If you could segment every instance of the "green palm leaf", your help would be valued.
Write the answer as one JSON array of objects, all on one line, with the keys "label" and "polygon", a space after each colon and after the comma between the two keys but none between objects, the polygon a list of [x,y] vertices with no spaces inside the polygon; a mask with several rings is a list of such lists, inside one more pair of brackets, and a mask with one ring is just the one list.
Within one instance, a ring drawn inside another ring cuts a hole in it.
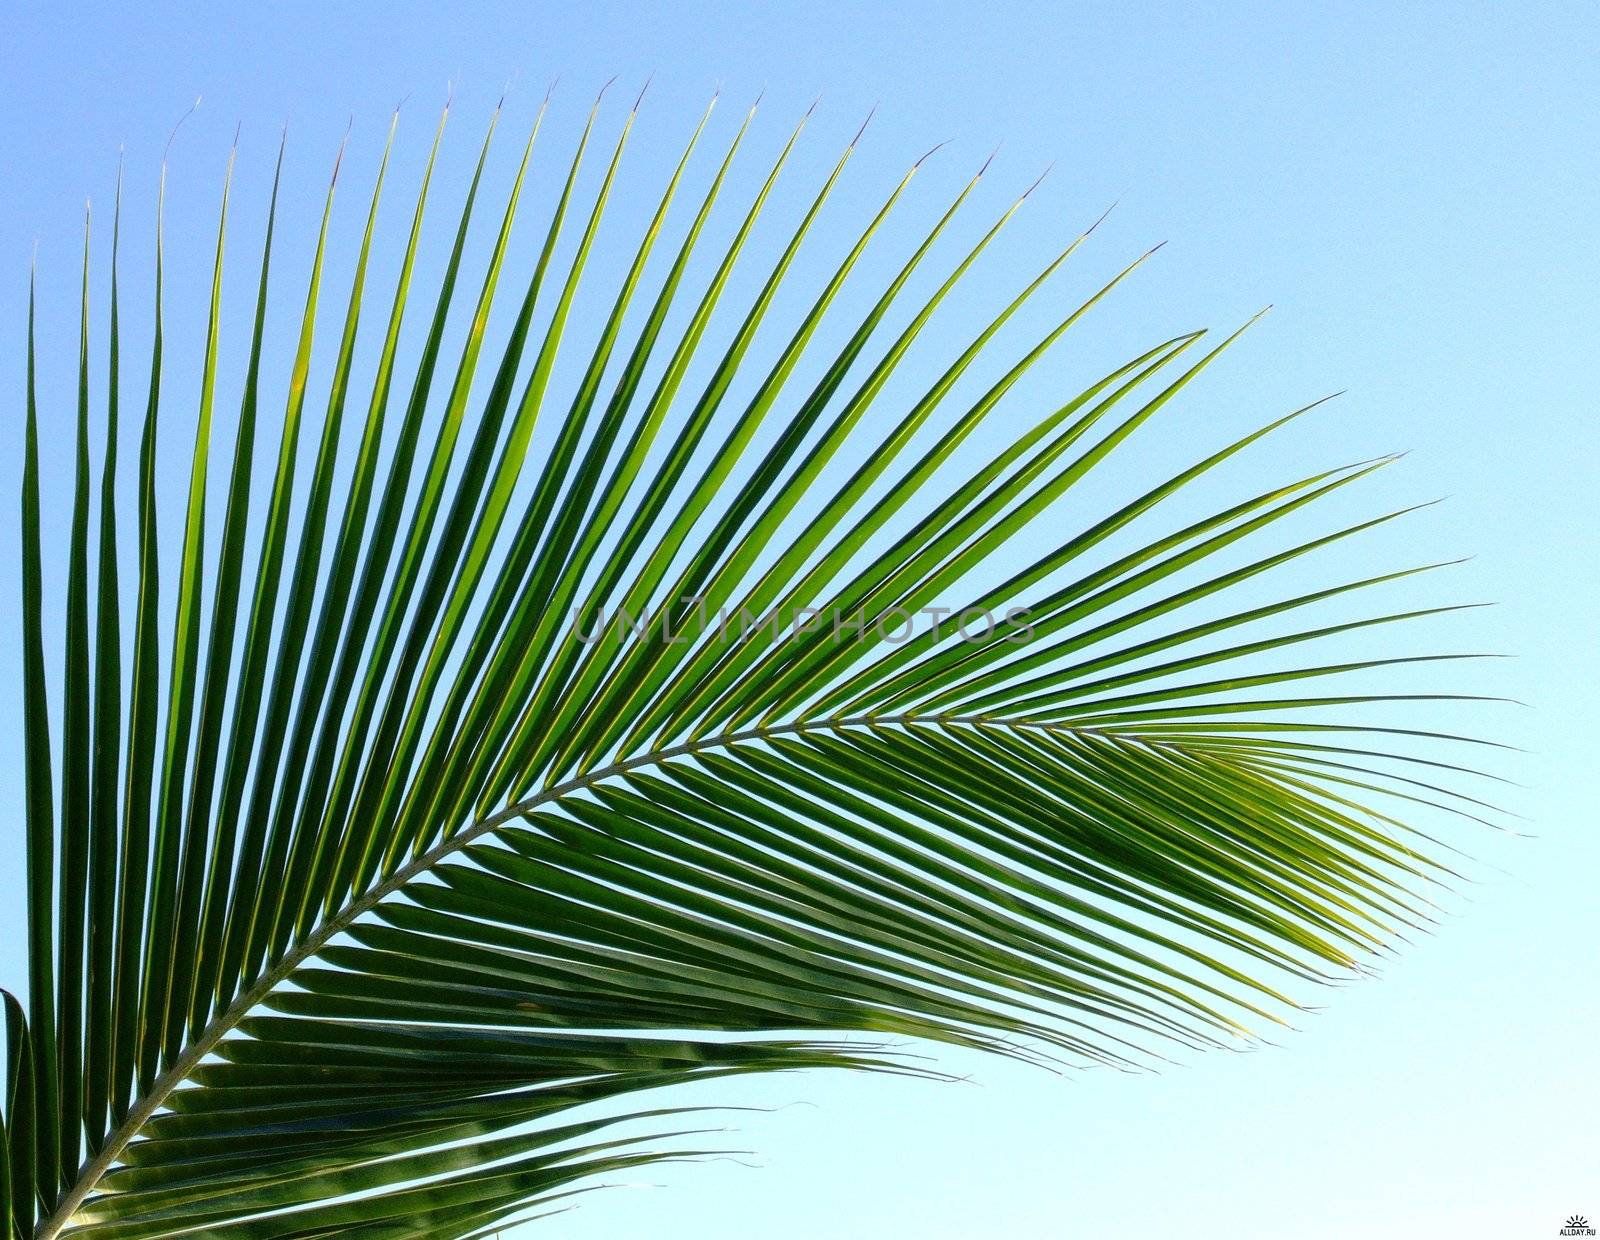
[{"label": "green palm leaf", "polygon": [[[48,701],[32,315],[22,499],[29,982],[25,1005],[7,994],[1,1218],[15,1237],[471,1236],[555,1209],[608,1173],[705,1148],[688,1108],[641,1103],[599,1119],[583,1107],[703,1078],[819,1066],[919,1072],[888,1044],[910,1037],[1038,1060],[1139,1067],[1171,1049],[1235,1045],[1295,1010],[1294,989],[1327,983],[1429,916],[1428,888],[1453,874],[1407,817],[1424,806],[1480,821],[1493,808],[1450,785],[1474,773],[1418,747],[1430,734],[1367,723],[1366,704],[1457,698],[1342,687],[1341,678],[1463,655],[1283,656],[1453,608],[1409,606],[1301,618],[1439,566],[1399,567],[1285,596],[1249,594],[1259,577],[1404,514],[1267,539],[1392,458],[1307,473],[1182,521],[1165,516],[1209,474],[1304,412],[1273,423],[1063,530],[1059,506],[1226,350],[1192,331],[1157,344],[1028,420],[1014,389],[1143,259],[1070,308],[972,397],[1013,316],[1047,297],[1080,236],[992,313],[928,386],[900,397],[924,330],[954,298],[1021,198],[918,295],[951,222],[970,213],[975,176],[850,313],[860,257],[896,246],[883,235],[921,160],[865,220],[794,323],[779,308],[857,143],[851,141],[763,270],[751,244],[802,133],[796,129],[709,253],[752,109],[684,209],[711,113],[692,129],[640,237],[618,240],[605,212],[624,176],[633,105],[592,191],[582,191],[599,102],[573,155],[547,168],[529,135],[473,298],[459,297],[494,124],[467,190],[418,358],[400,352],[439,138],[417,193],[385,327],[370,325],[368,276],[389,147],[372,190],[327,390],[310,383],[335,189],[321,215],[275,449],[258,438],[278,182],[274,184],[226,495],[211,494],[228,192],[223,194],[187,504],[176,564],[157,555],[155,443],[163,398],[161,238],[157,230],[154,327],[133,532],[117,530],[120,236],[113,230],[108,384],[97,543],[91,546],[90,266],[86,249],[59,734]],[[529,176],[561,185],[504,344],[487,330]],[[582,326],[573,309],[596,245],[632,255],[603,315]],[[382,331],[374,374],[357,373],[357,341]],[[1048,551],[999,580],[1025,535]],[[446,348],[456,312],[470,316],[457,353]]]}]

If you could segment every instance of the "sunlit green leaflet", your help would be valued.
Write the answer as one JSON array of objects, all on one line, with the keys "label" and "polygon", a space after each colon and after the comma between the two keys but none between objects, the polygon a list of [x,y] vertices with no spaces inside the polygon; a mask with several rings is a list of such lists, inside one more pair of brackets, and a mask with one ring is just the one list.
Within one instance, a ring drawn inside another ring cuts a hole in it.
[{"label": "sunlit green leaflet", "polygon": [[[39,427],[64,427],[63,402],[38,391],[34,310],[28,324],[21,535],[29,982],[24,1003],[7,994],[0,1212],[11,1237],[467,1237],[560,1212],[610,1174],[719,1147],[698,1099],[625,1103],[634,1094],[733,1074],[827,1067],[924,1073],[905,1039],[1129,1070],[1178,1050],[1239,1044],[1292,1014],[1294,991],[1335,981],[1431,915],[1431,890],[1458,877],[1452,823],[1497,821],[1471,765],[1440,754],[1455,730],[1367,719],[1373,706],[1465,701],[1415,680],[1466,655],[1350,645],[1461,610],[1446,603],[1364,601],[1443,565],[1399,565],[1313,579],[1317,558],[1406,513],[1305,524],[1393,458],[1274,478],[1168,516],[1312,406],[1132,483],[1123,444],[1153,435],[1230,345],[1189,330],[1094,364],[1095,380],[1058,391],[1075,324],[1107,307],[1148,254],[1066,293],[1090,227],[950,333],[1025,194],[980,220],[982,172],[959,180],[919,232],[900,236],[919,159],[853,224],[837,203],[862,133],[808,187],[795,184],[803,122],[756,158],[754,109],[720,137],[713,109],[677,136],[659,185],[640,187],[636,100],[609,141],[600,100],[570,154],[547,157],[534,120],[481,248],[473,223],[491,193],[498,109],[447,233],[425,229],[443,122],[401,231],[380,203],[396,129],[377,164],[330,364],[317,364],[324,291],[349,232],[329,184],[285,349],[266,328],[282,291],[277,205],[296,175],[279,162],[247,329],[222,312],[228,193],[224,188],[176,564],[159,562],[157,430],[164,404],[162,242],[157,222],[153,335],[131,531],[118,530],[117,473],[126,239],[112,227],[107,390],[92,379],[94,270],[85,247],[59,678],[51,675]],[[208,480],[231,347],[245,360],[225,494]],[[892,639],[887,622],[930,608],[1011,616],[973,637],[953,624]],[[404,337],[419,255],[445,246],[431,311]],[[555,205],[527,237],[517,207],[536,182]],[[1115,471],[1127,499],[1065,508]],[[287,393],[280,425],[258,400],[281,365]],[[501,273],[529,272],[514,309],[496,309]],[[593,275],[607,250],[621,256],[610,288]],[[723,625],[706,611],[780,622]]]}]

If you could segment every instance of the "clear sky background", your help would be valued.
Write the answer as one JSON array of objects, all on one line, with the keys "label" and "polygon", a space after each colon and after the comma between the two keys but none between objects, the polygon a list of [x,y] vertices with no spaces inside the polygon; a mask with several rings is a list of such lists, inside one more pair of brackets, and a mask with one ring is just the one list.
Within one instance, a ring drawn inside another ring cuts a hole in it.
[{"label": "clear sky background", "polygon": [[[1600,13],[1592,3],[1205,4],[472,3],[5,6],[0,42],[0,487],[19,487],[27,269],[38,242],[48,535],[65,539],[80,212],[85,195],[106,216],[120,146],[128,155],[126,331],[143,342],[155,168],[170,129],[197,94],[205,99],[173,147],[166,486],[180,487],[216,192],[234,126],[242,126],[229,311],[242,322],[280,124],[290,122],[282,297],[269,339],[282,370],[326,170],[353,116],[335,269],[344,273],[391,108],[405,95],[386,256],[449,79],[457,97],[438,201],[454,203],[487,113],[509,80],[508,128],[526,127],[549,79],[559,74],[547,150],[566,151],[596,89],[620,74],[611,121],[652,72],[620,218],[637,218],[717,82],[726,103],[713,128],[724,139],[747,102],[766,89],[756,146],[769,153],[816,95],[822,96],[784,201],[789,212],[875,103],[879,110],[817,244],[827,253],[913,158],[948,139],[915,188],[901,244],[1000,142],[978,215],[997,210],[1052,162],[1055,168],[973,289],[975,304],[1012,288],[1057,244],[1118,203],[1049,311],[1159,240],[1171,244],[1081,335],[1082,361],[1045,372],[1018,409],[1041,408],[1050,384],[1194,326],[1230,327],[1271,301],[1277,306],[1168,427],[1119,466],[1124,487],[1328,391],[1350,389],[1329,413],[1252,458],[1264,478],[1410,448],[1360,507],[1451,497],[1360,553],[1386,565],[1475,555],[1427,597],[1499,603],[1434,631],[1433,648],[1501,650],[1518,657],[1464,674],[1471,687],[1524,701],[1454,721],[1527,750],[1503,761],[1527,840],[1452,826],[1479,883],[1447,904],[1443,928],[1385,965],[1382,979],[1344,989],[1276,1050],[1192,1057],[1162,1076],[1048,1075],[1006,1063],[942,1056],[970,1085],[813,1075],[705,1087],[706,1099],[775,1109],[733,1117],[753,1163],[660,1168],[527,1235],[675,1240],[970,1240],[1151,1235],[1242,1240],[1549,1236],[1571,1212],[1600,1216],[1596,843],[1596,333]],[[20,679],[15,658],[0,664],[3,911],[0,981],[22,989]],[[3,501],[0,632],[15,632],[19,598],[14,498]],[[554,163],[539,164],[514,266],[526,271]],[[236,382],[244,352],[237,332],[224,346],[224,382]],[[63,554],[47,558],[47,586],[59,603]],[[99,232],[96,298],[103,309],[106,232]],[[506,140],[490,179],[504,187],[513,141]],[[430,273],[444,249],[436,213]]]}]

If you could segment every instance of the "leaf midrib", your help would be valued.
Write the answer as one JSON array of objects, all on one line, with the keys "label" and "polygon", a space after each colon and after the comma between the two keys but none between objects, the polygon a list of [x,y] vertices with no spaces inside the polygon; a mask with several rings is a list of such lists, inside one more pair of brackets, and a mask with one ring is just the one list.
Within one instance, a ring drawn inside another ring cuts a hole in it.
[{"label": "leaf midrib", "polygon": [[83,1164],[71,1188],[35,1232],[35,1240],[55,1240],[71,1221],[75,1213],[147,1122],[209,1053],[285,980],[361,916],[463,847],[544,805],[632,771],[704,751],[772,737],[855,727],[968,725],[1076,733],[1098,731],[1055,722],[971,716],[903,714],[895,716],[862,715],[751,728],[648,752],[577,776],[506,807],[447,838],[350,902],[328,919],[209,1022],[185,1052],[133,1103],[125,1120],[109,1136],[97,1155]]}]

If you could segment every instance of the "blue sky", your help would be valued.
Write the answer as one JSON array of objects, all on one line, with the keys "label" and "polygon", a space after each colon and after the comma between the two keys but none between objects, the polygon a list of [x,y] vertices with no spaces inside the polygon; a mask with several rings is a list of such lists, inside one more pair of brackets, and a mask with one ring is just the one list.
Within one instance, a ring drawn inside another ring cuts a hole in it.
[{"label": "blue sky", "polygon": [[[907,206],[913,230],[1000,143],[980,204],[990,213],[1054,165],[974,288],[992,301],[1115,201],[1070,280],[1080,294],[1156,241],[1170,244],[1080,335],[1084,357],[1120,360],[1181,329],[1233,326],[1270,302],[1276,308],[1217,369],[1173,430],[1136,451],[1113,479],[1130,481],[1335,389],[1349,389],[1326,413],[1252,459],[1266,475],[1409,449],[1362,506],[1450,497],[1362,551],[1384,564],[1474,555],[1429,597],[1498,603],[1437,630],[1437,648],[1502,650],[1518,657],[1470,672],[1472,687],[1527,703],[1473,714],[1469,726],[1527,750],[1503,762],[1529,839],[1452,837],[1480,860],[1469,896],[1448,901],[1443,929],[1385,964],[1381,980],[1346,988],[1277,1050],[1193,1058],[1157,1077],[1088,1073],[1063,1080],[1004,1063],[943,1057],[963,1086],[818,1075],[708,1088],[706,1099],[774,1109],[732,1117],[758,1166],[666,1167],[528,1234],[673,1240],[1094,1237],[1138,1231],[1197,1238],[1551,1235],[1569,1213],[1600,1214],[1591,1126],[1599,1105],[1593,744],[1596,733],[1596,330],[1600,15],[1591,4],[914,4],[592,3],[261,5],[9,6],[0,53],[0,374],[3,486],[18,486],[27,263],[37,243],[46,427],[69,425],[81,204],[109,207],[119,148],[127,157],[126,281],[146,272],[155,169],[172,124],[203,95],[174,147],[169,207],[171,391],[192,391],[217,186],[235,126],[241,129],[231,307],[244,306],[280,126],[288,122],[285,315],[269,342],[285,347],[327,169],[348,122],[352,142],[336,225],[350,241],[393,105],[406,96],[394,185],[414,176],[450,80],[456,103],[440,183],[459,187],[490,109],[508,83],[507,128],[524,129],[554,77],[549,150],[568,147],[596,89],[617,74],[611,121],[653,73],[629,167],[638,211],[719,82],[718,135],[765,89],[756,135],[764,151],[821,95],[793,173],[811,184],[874,106],[878,109],[817,244],[837,243],[907,164],[940,141]],[[13,708],[0,735],[4,907],[19,915],[21,739]],[[64,538],[68,436],[46,432],[47,534]],[[17,540],[11,515],[0,548],[0,626],[17,624]],[[20,937],[0,944],[0,981],[20,989]],[[21,701],[16,660],[0,665],[0,703]],[[143,339],[142,293],[128,292],[128,332]],[[163,482],[182,486],[181,452],[169,452]],[[509,175],[509,140],[490,177]]]}]

